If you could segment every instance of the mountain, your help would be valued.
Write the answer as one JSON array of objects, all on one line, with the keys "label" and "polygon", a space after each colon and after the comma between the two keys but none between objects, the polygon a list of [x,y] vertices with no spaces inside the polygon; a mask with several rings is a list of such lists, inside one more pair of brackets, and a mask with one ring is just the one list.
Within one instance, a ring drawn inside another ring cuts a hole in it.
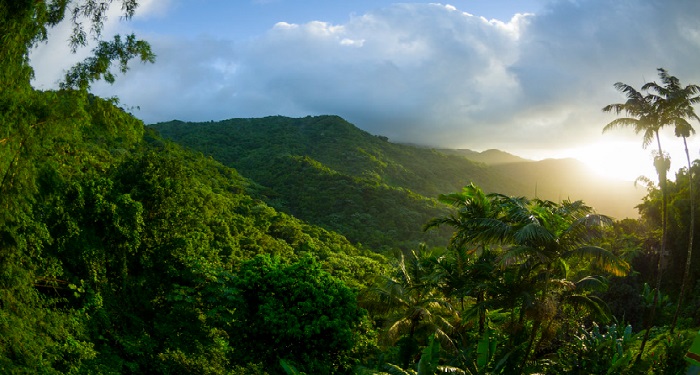
[{"label": "mountain", "polygon": [[467,149],[439,149],[439,151],[448,154],[459,155],[476,162],[481,162],[490,165],[504,164],[508,163],[529,162],[530,160],[519,157],[503,151],[495,149],[491,149],[480,152],[474,151]]},{"label": "mountain", "polygon": [[448,213],[447,208],[435,201],[439,195],[459,191],[468,184],[475,183],[485,191],[560,201],[564,199],[582,200],[602,213],[618,218],[636,217],[634,206],[640,202],[643,192],[635,190],[633,186],[604,179],[595,175],[582,164],[572,159],[529,161],[499,150],[490,150],[480,153],[467,150],[446,150],[391,143],[386,138],[365,132],[337,116],[323,116],[299,118],[274,117],[239,119],[199,123],[176,121],[149,125],[164,137],[203,153],[235,169],[261,186],[261,198],[271,206],[308,222],[342,234],[355,243],[361,243],[375,248],[394,247],[410,248],[421,242],[443,246],[449,233],[424,233],[421,228],[430,219]]}]

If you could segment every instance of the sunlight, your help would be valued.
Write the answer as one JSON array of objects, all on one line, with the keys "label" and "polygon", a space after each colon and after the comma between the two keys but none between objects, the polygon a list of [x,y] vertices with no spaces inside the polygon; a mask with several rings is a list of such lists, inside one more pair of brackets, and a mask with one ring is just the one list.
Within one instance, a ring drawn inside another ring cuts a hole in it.
[{"label": "sunlight", "polygon": [[620,180],[633,181],[640,176],[645,176],[656,181],[656,173],[653,167],[651,152],[649,149],[645,150],[640,147],[639,142],[621,141],[602,141],[591,145],[569,150],[569,155],[583,162],[591,168],[598,174],[604,177]]}]

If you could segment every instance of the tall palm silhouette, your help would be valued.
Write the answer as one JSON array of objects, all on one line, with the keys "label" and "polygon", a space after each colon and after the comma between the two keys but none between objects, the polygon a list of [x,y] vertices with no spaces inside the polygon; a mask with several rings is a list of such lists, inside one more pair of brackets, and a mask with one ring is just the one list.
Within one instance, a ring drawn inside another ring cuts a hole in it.
[{"label": "tall palm silhouette", "polygon": [[665,112],[664,116],[674,127],[675,136],[682,138],[688,166],[688,181],[690,201],[690,220],[688,246],[684,271],[676,309],[671,326],[671,333],[674,332],[683,298],[687,288],[692,258],[695,221],[695,205],[694,201],[692,167],[687,142],[687,138],[696,132],[688,120],[700,120],[692,105],[700,103],[700,86],[692,85],[682,86],[678,78],[669,74],[664,68],[658,68],[658,73],[662,84],[652,82],[644,85],[642,89],[654,91],[660,99],[659,103],[663,105],[661,109]]},{"label": "tall palm silhouette", "polygon": [[667,222],[667,173],[670,167],[670,160],[662,149],[659,132],[662,127],[670,123],[665,117],[664,100],[658,95],[649,93],[644,94],[627,84],[618,82],[613,85],[617,90],[625,94],[628,100],[624,103],[610,104],[603,108],[603,112],[612,112],[618,115],[624,113],[627,117],[619,117],[606,125],[603,129],[603,133],[622,127],[632,127],[636,135],[642,133],[642,147],[646,149],[655,139],[658,149],[654,159],[654,165],[657,173],[659,184],[662,194],[662,235],[659,254],[657,262],[656,291],[648,322],[646,322],[647,328],[641,344],[639,354],[637,358],[641,358],[643,352],[650,333],[651,325],[655,315],[662,278],[663,258],[666,252]]}]

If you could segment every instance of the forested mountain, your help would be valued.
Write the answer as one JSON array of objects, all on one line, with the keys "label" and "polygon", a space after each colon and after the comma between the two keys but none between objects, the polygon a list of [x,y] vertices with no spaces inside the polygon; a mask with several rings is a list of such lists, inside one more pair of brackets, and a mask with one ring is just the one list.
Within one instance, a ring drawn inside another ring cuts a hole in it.
[{"label": "forested mountain", "polygon": [[574,159],[533,162],[494,149],[481,153],[466,150],[439,150],[415,146],[391,143],[384,137],[372,135],[336,116],[293,118],[276,116],[256,119],[233,119],[217,122],[193,123],[175,121],[150,125],[163,136],[199,151],[237,169],[244,175],[266,187],[266,201],[273,206],[315,224],[343,233],[350,239],[376,248],[390,246],[392,241],[400,247],[409,248],[420,241],[435,245],[443,242],[450,233],[421,233],[420,228],[427,220],[440,214],[440,208],[432,200],[443,194],[459,190],[470,183],[475,183],[486,191],[560,201],[582,199],[602,213],[619,218],[636,216],[635,205],[640,204],[645,189],[635,189],[632,183],[611,181],[596,177],[579,162]]},{"label": "forested mountain", "polygon": [[[700,175],[700,161],[682,171],[660,191],[650,184],[641,206],[641,220],[613,221],[581,201],[518,198],[536,183],[539,195],[551,176],[537,167],[551,162],[560,177],[572,167],[565,161],[490,165],[434,150],[394,144],[361,131],[337,117],[243,119],[197,124],[176,122],[148,127],[121,107],[117,99],[103,99],[89,93],[94,80],[113,81],[112,67],[126,72],[128,60],[154,61],[149,45],[132,35],[98,43],[91,56],[68,71],[58,90],[39,90],[31,86],[32,71],[28,50],[49,37],[48,29],[67,17],[73,27],[71,47],[85,45],[88,37],[97,39],[112,2],[70,1],[0,1],[0,184],[0,374],[224,374],[228,375],[341,374],[678,374],[687,367],[682,358],[700,326],[700,258],[691,258],[693,239],[688,233],[700,187],[691,174]],[[685,103],[673,100],[650,109],[666,115]],[[138,1],[121,0],[123,17],[131,17]],[[690,292],[684,301],[678,287],[688,284]],[[162,138],[155,129],[187,146]]]}]

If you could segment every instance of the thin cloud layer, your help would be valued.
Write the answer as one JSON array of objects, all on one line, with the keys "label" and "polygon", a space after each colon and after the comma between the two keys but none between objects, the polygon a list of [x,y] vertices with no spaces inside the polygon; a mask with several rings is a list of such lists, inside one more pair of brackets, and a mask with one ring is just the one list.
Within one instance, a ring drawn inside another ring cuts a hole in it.
[{"label": "thin cloud layer", "polygon": [[[665,67],[685,84],[700,83],[700,17],[699,1],[623,1],[554,1],[538,14],[516,14],[509,20],[489,20],[445,4],[398,4],[351,17],[344,24],[330,24],[319,21],[302,24],[278,23],[265,34],[243,42],[224,35],[172,39],[165,35],[138,34],[150,41],[158,57],[155,65],[136,65],[113,86],[96,85],[97,94],[120,97],[125,106],[140,106],[134,113],[148,123],[176,119],[195,121],[274,115],[300,116],[335,113],[373,134],[387,135],[391,140],[447,147],[517,150],[572,147],[583,142],[601,139],[601,128],[613,118],[600,112],[604,105],[625,100],[612,86],[617,80],[639,87],[645,82],[656,79],[656,68]],[[44,74],[37,79],[47,85]]]}]

